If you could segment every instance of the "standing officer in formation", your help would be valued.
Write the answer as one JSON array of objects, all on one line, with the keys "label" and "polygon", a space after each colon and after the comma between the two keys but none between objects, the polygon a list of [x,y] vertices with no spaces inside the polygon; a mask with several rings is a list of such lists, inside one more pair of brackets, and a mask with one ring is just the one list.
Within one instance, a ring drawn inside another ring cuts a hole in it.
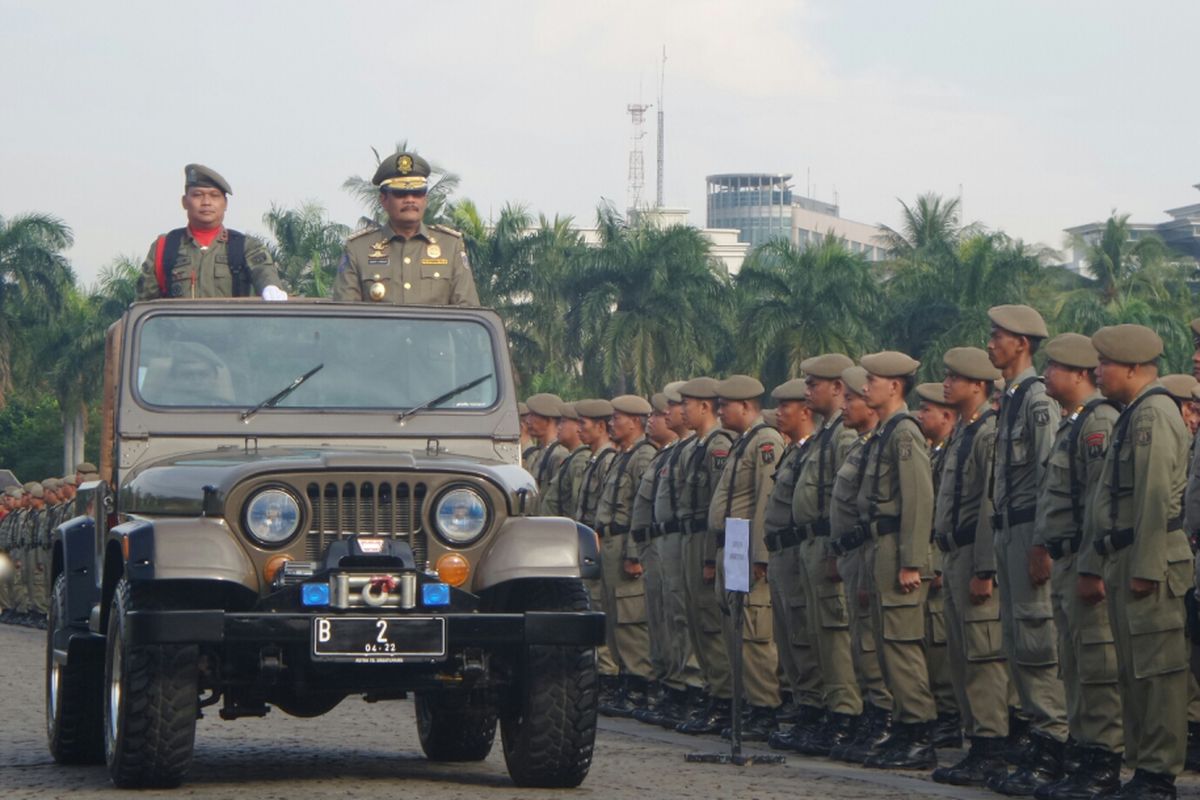
[{"label": "standing officer in formation", "polygon": [[573,404],[564,402],[559,405],[559,416],[557,424],[557,439],[566,452],[555,470],[551,471],[547,486],[540,500],[542,514],[548,516],[570,516],[574,513],[578,498],[581,477],[587,465],[588,447],[580,437],[581,419]]},{"label": "standing officer in formation", "polygon": [[[577,402],[574,407],[580,418],[580,434],[582,442],[590,448],[590,456],[579,481],[578,500],[572,518],[594,529],[598,525],[596,516],[602,488],[609,468],[616,454],[609,435],[609,422],[613,414],[613,406],[609,401],[601,399],[586,399]],[[601,677],[601,702],[610,702],[618,689],[618,669],[614,654],[606,643],[597,648],[598,671]],[[593,607],[606,610],[603,579],[587,581]]]},{"label": "standing officer in formation", "polygon": [[533,476],[538,488],[538,500],[534,500],[529,510],[531,514],[546,513],[540,510],[540,500],[548,495],[552,478],[566,456],[567,450],[558,440],[558,424],[561,417],[562,400],[556,394],[540,393],[530,396],[526,401],[528,412],[526,424],[538,447],[525,462],[526,468]]},{"label": "standing officer in formation", "polygon": [[185,167],[185,189],[181,202],[187,218],[187,226],[159,236],[150,247],[142,266],[137,292],[137,299],[229,297],[259,296],[268,301],[284,301],[289,296],[280,288],[281,281],[269,251],[262,241],[223,226],[231,189],[228,182],[214,170],[199,164],[190,164]]},{"label": "standing officer in formation", "polygon": [[334,300],[380,302],[402,305],[480,305],[461,232],[441,225],[426,226],[424,222],[430,169],[428,162],[416,154],[396,153],[381,161],[371,182],[380,187],[380,203],[389,220],[385,227],[369,227],[350,236],[339,264],[332,295]]}]

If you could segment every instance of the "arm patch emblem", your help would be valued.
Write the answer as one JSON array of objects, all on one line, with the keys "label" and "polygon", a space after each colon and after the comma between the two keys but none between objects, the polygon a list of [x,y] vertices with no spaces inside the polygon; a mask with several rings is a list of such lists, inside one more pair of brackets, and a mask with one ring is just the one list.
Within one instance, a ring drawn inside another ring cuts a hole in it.
[{"label": "arm patch emblem", "polygon": [[760,446],[760,456],[764,465],[768,465],[775,462],[774,444],[767,443]]},{"label": "arm patch emblem", "polygon": [[1104,456],[1106,449],[1106,434],[1103,432],[1096,432],[1086,436],[1084,441],[1087,449],[1087,457],[1090,459],[1098,459]]}]

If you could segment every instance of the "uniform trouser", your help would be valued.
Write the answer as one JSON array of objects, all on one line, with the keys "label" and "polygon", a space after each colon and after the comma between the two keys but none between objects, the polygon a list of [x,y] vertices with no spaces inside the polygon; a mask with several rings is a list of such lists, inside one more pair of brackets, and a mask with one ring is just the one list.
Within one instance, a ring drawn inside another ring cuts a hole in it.
[{"label": "uniform trouser", "polygon": [[868,597],[868,584],[864,571],[866,545],[838,558],[838,570],[845,583],[849,606],[853,662],[862,697],[873,706],[890,711],[893,703],[891,693],[884,680],[871,623],[869,601],[865,606],[862,600]]},{"label": "uniform trouser", "polygon": [[823,705],[828,711],[853,716],[862,714],[862,697],[854,676],[851,631],[845,581],[831,581],[828,576],[826,544],[826,537],[810,537],[796,547],[802,576],[801,585],[806,597],[808,627],[818,661],[823,691]]},{"label": "uniform trouser", "polygon": [[665,584],[663,579],[661,557],[659,546],[660,538],[654,538],[637,545],[638,557],[643,570],[647,631],[651,672],[655,679],[662,681],[667,677],[669,660],[669,638],[666,633],[668,624],[665,618]]},{"label": "uniform trouser", "polygon": [[[12,583],[14,576],[10,575],[5,578],[0,578],[0,610],[7,610],[13,608],[12,595]],[[11,565],[11,554],[5,549],[0,549],[0,554],[5,558],[9,559]]]},{"label": "uniform trouser", "polygon": [[925,634],[926,656],[929,684],[939,716],[959,713],[959,707],[951,676],[945,616],[945,599],[946,591],[944,585],[940,588],[931,585],[925,606]]},{"label": "uniform trouser", "polygon": [[1009,675],[1006,663],[1002,637],[1000,587],[993,587],[992,597],[978,605],[972,604],[970,596],[970,581],[974,575],[973,544],[953,550],[943,556],[943,591],[947,637],[947,652],[953,684],[966,734],[970,737],[995,738],[1008,736],[1008,707]]},{"label": "uniform trouser", "polygon": [[585,580],[591,599],[592,609],[606,612],[606,640],[596,648],[598,673],[603,676],[614,676],[618,674],[618,667],[613,653],[608,646],[607,626],[611,622],[607,618],[609,610],[605,604],[605,587],[603,579]]},{"label": "uniform trouser", "polygon": [[1186,560],[1167,564],[1167,573],[1151,595],[1135,600],[1130,590],[1133,548],[1128,547],[1106,559],[1104,573],[1110,618],[1116,642],[1124,729],[1125,761],[1128,767],[1161,774],[1178,775],[1183,769],[1186,752],[1187,692],[1188,653],[1185,632],[1184,598],[1190,577],[1190,565]]},{"label": "uniform trouser", "polygon": [[30,550],[32,561],[30,573],[29,598],[30,609],[45,616],[48,612],[49,596],[47,576],[49,572],[49,551],[43,547],[35,547]]},{"label": "uniform trouser", "polygon": [[13,553],[15,572],[12,584],[12,599],[13,607],[17,612],[24,613],[29,610],[29,571],[32,566],[29,556],[31,552],[23,546],[14,549]]},{"label": "uniform trouser", "polygon": [[683,541],[684,585],[686,593],[687,626],[691,641],[708,693],[715,698],[732,699],[732,687],[729,663],[722,632],[722,614],[714,592],[714,581],[705,582],[703,575],[704,556],[706,541],[711,534],[704,532],[685,535]]},{"label": "uniform trouser", "polygon": [[1001,588],[1001,614],[1005,649],[1023,715],[1029,718],[1034,729],[1058,741],[1065,741],[1068,735],[1065,705],[1065,690],[1058,674],[1058,639],[1055,627],[1050,582],[1036,588],[1031,585],[1028,569],[1028,554],[1033,544],[1034,526],[1033,522],[998,528],[994,533],[998,580]]},{"label": "uniform trouser", "polygon": [[605,585],[605,607],[608,614],[607,635],[609,647],[619,668],[620,673],[646,679],[653,679],[648,631],[645,577],[632,577],[623,569],[628,534],[605,536],[601,543],[602,568]]},{"label": "uniform trouser", "polygon": [[[778,656],[773,636],[773,616],[769,583],[765,580],[756,580],[751,576],[750,592],[744,596],[742,614],[743,619],[741,648],[743,686],[745,698],[751,706],[776,709],[781,703],[777,672]],[[717,577],[715,594],[720,604],[727,652],[730,660],[738,656],[738,645],[734,622],[734,594],[725,591],[723,549],[717,549]]]},{"label": "uniform trouser", "polygon": [[924,606],[929,586],[928,580],[923,580],[918,590],[906,593],[901,591],[898,584],[899,558],[897,536],[885,535],[863,546],[868,548],[864,566],[868,578],[871,601],[871,618],[884,678],[893,697],[893,720],[903,724],[913,724],[931,721],[936,717],[936,706],[929,686],[924,637],[925,631]]},{"label": "uniform trouser", "polygon": [[1059,662],[1061,678],[1066,691],[1067,716],[1070,734],[1079,743],[1117,753],[1124,752],[1124,742],[1116,646],[1106,603],[1088,606],[1079,599],[1076,589],[1077,575],[1075,555],[1069,555],[1054,562],[1052,577],[1052,595],[1059,640]]},{"label": "uniform trouser", "polygon": [[684,581],[683,536],[680,532],[661,536],[657,542],[664,584],[664,616],[667,626],[665,634],[668,642],[669,658],[667,673],[664,682],[671,688],[702,687],[703,681],[698,664],[692,649],[688,628],[687,604]]},{"label": "uniform trouser", "polygon": [[779,660],[783,667],[786,679],[791,688],[794,704],[818,707],[822,705],[822,690],[821,670],[811,643],[801,584],[803,577],[798,559],[798,547],[788,547],[769,554],[768,575],[771,597],[775,637]]}]

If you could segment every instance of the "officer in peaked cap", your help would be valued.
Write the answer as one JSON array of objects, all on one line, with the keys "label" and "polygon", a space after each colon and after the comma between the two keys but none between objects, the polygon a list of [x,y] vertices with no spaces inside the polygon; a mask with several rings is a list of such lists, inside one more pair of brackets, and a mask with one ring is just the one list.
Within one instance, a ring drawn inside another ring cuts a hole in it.
[{"label": "officer in peaked cap", "polygon": [[138,284],[138,299],[260,296],[268,301],[287,300],[278,272],[265,244],[258,239],[224,227],[224,220],[231,189],[228,182],[216,171],[198,163],[185,166],[185,192],[181,201],[187,217],[187,226],[159,236],[151,246],[144,262]]},{"label": "officer in peaked cap", "polygon": [[1095,522],[1092,540],[1084,543],[1078,566],[1078,592],[1085,603],[1098,604],[1106,597],[1117,651],[1124,726],[1125,762],[1135,770],[1132,781],[1121,788],[1121,797],[1174,797],[1174,779],[1183,768],[1186,748],[1188,650],[1185,635],[1184,593],[1191,576],[1191,552],[1181,517],[1180,498],[1184,490],[1190,437],[1173,400],[1158,381],[1156,363],[1163,350],[1162,339],[1147,327],[1126,324],[1101,328],[1091,338],[1100,358],[1096,378],[1106,398],[1123,406],[1106,453],[1102,475],[1118,477],[1099,486],[1093,500]]},{"label": "officer in peaked cap", "polygon": [[388,219],[385,225],[369,227],[352,234],[347,241],[333,289],[333,299],[341,301],[361,301],[411,305],[480,305],[462,234],[444,225],[427,225],[424,220],[431,167],[423,158],[414,154],[398,152],[381,161],[371,181],[380,188],[380,203]]}]

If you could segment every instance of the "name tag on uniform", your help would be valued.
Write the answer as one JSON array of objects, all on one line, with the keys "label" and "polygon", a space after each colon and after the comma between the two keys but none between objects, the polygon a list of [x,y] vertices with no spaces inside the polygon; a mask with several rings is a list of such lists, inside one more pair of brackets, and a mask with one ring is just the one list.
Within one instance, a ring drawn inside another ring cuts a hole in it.
[{"label": "name tag on uniform", "polygon": [[369,257],[367,263],[370,265],[387,265],[389,262],[389,257],[385,255],[386,256],[380,257]]},{"label": "name tag on uniform", "polygon": [[420,262],[423,265],[448,265],[448,260],[444,258],[422,258]]},{"label": "name tag on uniform", "polygon": [[740,518],[727,518],[725,529],[725,547],[724,551],[725,591],[749,593],[750,589],[750,539],[749,520]]}]

